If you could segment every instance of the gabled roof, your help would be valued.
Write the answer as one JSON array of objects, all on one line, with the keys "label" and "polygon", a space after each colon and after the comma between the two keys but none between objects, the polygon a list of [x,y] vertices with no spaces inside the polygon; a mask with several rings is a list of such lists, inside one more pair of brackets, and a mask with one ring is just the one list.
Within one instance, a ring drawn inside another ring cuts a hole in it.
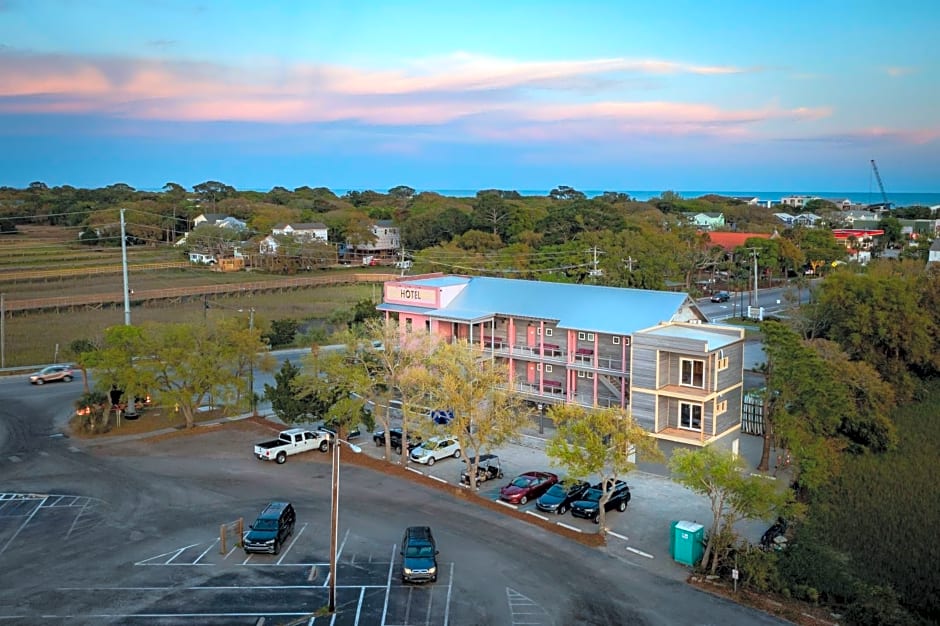
[{"label": "gabled roof", "polygon": [[283,230],[289,227],[295,231],[304,230],[321,230],[329,228],[325,224],[318,222],[311,222],[309,223],[283,223],[275,225],[273,229],[276,230]]},{"label": "gabled roof", "polygon": [[708,233],[711,242],[716,245],[730,251],[745,244],[746,240],[752,238],[762,238],[769,239],[773,237],[773,234],[763,233],[733,232],[721,231],[723,232],[712,232]]},{"label": "gabled roof", "polygon": [[480,322],[499,315],[538,320],[554,320],[562,328],[613,334],[630,335],[639,330],[670,321],[706,320],[688,295],[683,293],[486,277],[442,276],[415,280],[402,279],[396,283],[411,286],[441,287],[465,285],[459,294],[447,305],[438,309],[425,309],[385,303],[378,306],[379,310],[409,312],[462,322]]}]

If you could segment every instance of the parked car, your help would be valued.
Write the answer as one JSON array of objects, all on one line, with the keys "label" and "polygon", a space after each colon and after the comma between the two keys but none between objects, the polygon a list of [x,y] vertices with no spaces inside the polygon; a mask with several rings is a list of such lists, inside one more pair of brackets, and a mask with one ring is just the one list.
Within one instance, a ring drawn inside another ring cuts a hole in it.
[{"label": "parked car", "polygon": [[[324,422],[318,427],[318,430],[325,431],[333,435],[336,435],[339,426],[333,422]],[[361,436],[361,430],[357,427],[346,428],[347,431],[344,438],[345,439],[350,441],[358,438]]]},{"label": "parked car", "polygon": [[436,557],[438,553],[431,529],[426,526],[414,526],[406,529],[401,546],[402,565],[401,578],[403,583],[414,582],[435,582],[437,578],[437,562]]},{"label": "parked car", "polygon": [[711,302],[716,302],[720,303],[729,301],[731,296],[729,292],[725,291],[720,291],[713,294],[710,299]]},{"label": "parked car", "polygon": [[[503,478],[499,457],[492,454],[481,454],[477,463],[476,480],[477,485],[490,480]],[[470,485],[470,476],[466,468],[461,474],[460,480],[461,484]],[[471,457],[470,462],[471,466],[475,461],[475,457]]]},{"label": "parked car", "polygon": [[539,510],[547,512],[553,512],[559,515],[565,514],[570,508],[573,502],[580,500],[586,491],[590,488],[590,484],[585,481],[563,481],[551,486],[544,494],[537,499],[536,506]]},{"label": "parked car", "polygon": [[281,546],[294,529],[296,518],[294,509],[289,502],[273,502],[268,504],[258,517],[249,527],[249,531],[245,533],[242,544],[245,553],[258,552],[264,552],[278,554]]},{"label": "parked car", "polygon": [[[591,519],[595,523],[599,523],[599,502],[603,494],[602,485],[598,483],[586,491],[579,500],[575,501],[571,506],[571,514],[576,517]],[[621,512],[625,511],[631,498],[631,494],[628,486],[623,480],[616,480],[609,498],[605,505],[605,511],[609,511],[615,508]]]},{"label": "parked car", "polygon": [[30,384],[41,385],[50,382],[69,382],[75,377],[72,368],[68,365],[52,365],[46,367],[41,370],[30,375],[29,380]]},{"label": "parked car", "polygon": [[254,445],[254,455],[261,460],[274,460],[279,464],[286,462],[287,456],[318,449],[322,452],[328,451],[332,434],[326,430],[311,431],[300,428],[294,428],[280,432],[277,439],[263,442]]},{"label": "parked car", "polygon": [[418,463],[432,465],[438,460],[450,457],[456,458],[460,458],[461,454],[461,448],[458,440],[453,437],[433,437],[417,446],[412,450],[410,459]]},{"label": "parked car", "polygon": [[[402,429],[397,427],[389,428],[389,440],[392,450],[397,453],[401,453],[402,443]],[[408,433],[407,438],[407,448],[409,452],[422,443],[422,437]],[[381,447],[385,445],[385,431],[380,429],[373,433],[373,438],[377,447]]]},{"label": "parked car", "polygon": [[538,471],[529,471],[518,476],[509,483],[500,489],[500,499],[513,504],[525,505],[530,499],[537,498],[546,492],[550,487],[558,482],[558,476],[554,473]]}]

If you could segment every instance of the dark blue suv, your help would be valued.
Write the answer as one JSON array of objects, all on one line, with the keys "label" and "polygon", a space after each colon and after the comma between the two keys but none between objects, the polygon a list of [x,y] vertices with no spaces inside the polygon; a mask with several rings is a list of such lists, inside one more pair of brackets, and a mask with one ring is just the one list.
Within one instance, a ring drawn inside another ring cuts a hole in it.
[{"label": "dark blue suv", "polygon": [[249,527],[243,538],[243,548],[246,553],[259,552],[278,554],[281,546],[293,531],[296,520],[295,512],[290,502],[273,502],[266,506],[259,516]]}]

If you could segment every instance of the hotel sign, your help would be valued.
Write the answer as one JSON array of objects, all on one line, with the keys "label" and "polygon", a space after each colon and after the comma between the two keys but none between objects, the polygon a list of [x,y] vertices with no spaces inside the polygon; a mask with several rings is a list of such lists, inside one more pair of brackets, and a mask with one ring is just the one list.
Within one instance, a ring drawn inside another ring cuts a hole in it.
[{"label": "hotel sign", "polygon": [[438,296],[438,292],[437,288],[420,287],[399,284],[399,285],[385,285],[384,301],[388,303],[405,304],[414,306],[437,307]]}]

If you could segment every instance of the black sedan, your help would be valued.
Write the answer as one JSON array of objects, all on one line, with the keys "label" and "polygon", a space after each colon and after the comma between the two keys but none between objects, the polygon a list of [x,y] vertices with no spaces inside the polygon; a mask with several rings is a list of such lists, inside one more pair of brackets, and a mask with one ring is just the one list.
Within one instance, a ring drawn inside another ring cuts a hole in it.
[{"label": "black sedan", "polygon": [[[571,507],[572,516],[590,519],[595,523],[599,523],[600,509],[599,503],[603,493],[600,483],[585,491],[580,500],[574,502]],[[623,480],[617,480],[613,486],[609,498],[605,504],[605,511],[609,511],[615,508],[621,512],[625,511],[631,498],[631,494],[628,486]]]},{"label": "black sedan", "polygon": [[578,500],[583,496],[584,492],[590,488],[590,484],[585,481],[566,481],[554,485],[544,494],[536,500],[536,506],[539,510],[547,512],[553,512],[559,515],[565,514],[570,508],[572,503]]},{"label": "black sedan", "polygon": [[[393,451],[397,453],[401,453],[402,432],[401,428],[394,427],[389,429],[389,433],[390,445]],[[385,445],[385,430],[378,430],[373,433],[373,438],[376,446],[381,447]],[[415,436],[410,433],[407,436],[409,453],[414,448],[421,444],[422,440],[420,436]]]}]

